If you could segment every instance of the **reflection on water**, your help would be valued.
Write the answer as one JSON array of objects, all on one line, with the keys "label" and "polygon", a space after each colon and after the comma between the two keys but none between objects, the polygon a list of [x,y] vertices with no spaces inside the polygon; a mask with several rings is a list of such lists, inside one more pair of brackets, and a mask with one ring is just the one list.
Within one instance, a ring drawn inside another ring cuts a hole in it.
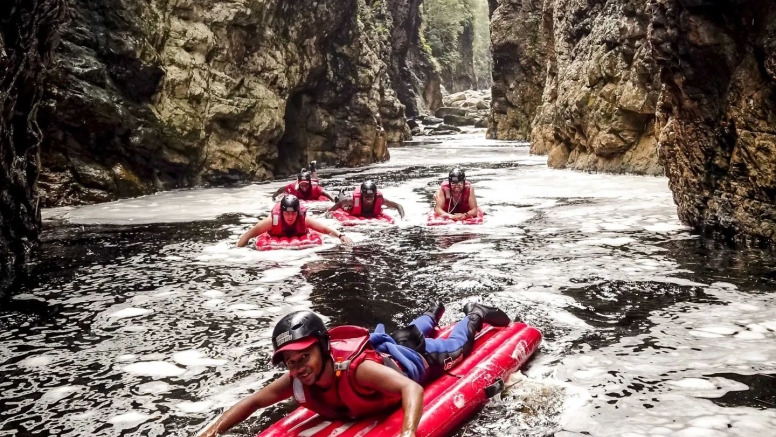
[{"label": "reflection on water", "polygon": [[[322,170],[323,182],[333,193],[369,178],[377,181],[387,198],[403,204],[408,218],[392,227],[347,229],[357,246],[346,249],[330,238],[318,249],[266,252],[232,248],[238,237],[270,209],[269,196],[283,181],[231,189],[183,190],[100,205],[45,210],[46,229],[37,261],[29,266],[14,296],[0,302],[0,421],[4,435],[80,435],[192,436],[221,411],[279,374],[269,363],[269,330],[280,316],[294,309],[313,308],[330,323],[386,324],[389,330],[408,322],[433,299],[447,302],[446,323],[459,319],[463,303],[472,299],[502,306],[509,313],[542,329],[546,340],[524,375],[515,375],[509,390],[456,433],[464,436],[751,436],[775,429],[776,307],[772,291],[776,285],[773,256],[756,250],[733,250],[691,234],[678,222],[666,179],[547,170],[543,157],[529,157],[527,145],[465,136],[391,150],[393,161],[357,170]],[[452,165],[464,166],[487,215],[483,226],[425,227],[424,220],[436,187]],[[250,437],[293,407],[287,404],[264,410],[230,433]]]}]

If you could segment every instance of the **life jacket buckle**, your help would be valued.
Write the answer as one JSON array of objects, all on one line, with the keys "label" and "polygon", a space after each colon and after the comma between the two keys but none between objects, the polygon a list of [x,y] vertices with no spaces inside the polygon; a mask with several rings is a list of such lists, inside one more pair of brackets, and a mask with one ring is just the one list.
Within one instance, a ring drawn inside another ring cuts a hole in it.
[{"label": "life jacket buckle", "polygon": [[342,358],[338,358],[334,364],[334,368],[336,376],[339,377],[343,371],[347,371],[350,365],[351,361],[352,360],[347,360],[343,361]]}]

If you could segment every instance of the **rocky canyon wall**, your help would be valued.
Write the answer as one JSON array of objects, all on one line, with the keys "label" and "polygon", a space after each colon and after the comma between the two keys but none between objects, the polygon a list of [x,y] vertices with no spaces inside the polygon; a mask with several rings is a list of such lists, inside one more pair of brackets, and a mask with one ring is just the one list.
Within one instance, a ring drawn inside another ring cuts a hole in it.
[{"label": "rocky canyon wall", "polygon": [[400,50],[391,44],[400,34],[416,32],[417,1],[391,3],[380,0],[259,1],[184,0],[179,2],[114,0],[70,0],[74,21],[65,28],[56,59],[56,73],[47,87],[39,120],[44,133],[40,187],[44,206],[102,201],[178,187],[259,180],[294,172],[311,160],[333,165],[361,165],[388,159],[387,145],[408,137],[403,101],[419,112],[418,104],[432,105],[435,98],[434,80],[409,37]]},{"label": "rocky canyon wall", "polygon": [[16,266],[23,262],[38,236],[40,229],[40,210],[35,185],[38,174],[38,153],[42,135],[35,120],[53,51],[57,41],[57,27],[64,19],[66,9],[63,0],[6,0],[0,6],[0,299],[13,279]]},{"label": "rocky canyon wall", "polygon": [[657,105],[657,132],[661,155],[681,220],[698,228],[738,240],[774,244],[776,240],[776,6],[775,2],[735,0],[651,0],[652,22],[649,35],[655,58],[661,69],[662,92]]},{"label": "rocky canyon wall", "polygon": [[668,176],[681,219],[694,227],[735,239],[773,243],[776,239],[776,23],[776,3],[746,0],[490,0],[494,65],[493,105],[487,134],[493,138],[530,140],[532,153],[546,153],[551,167]]},{"label": "rocky canyon wall", "polygon": [[390,76],[399,101],[405,106],[406,117],[413,117],[423,114],[432,113],[442,105],[441,82],[440,74],[433,62],[431,54],[424,49],[421,40],[421,7],[424,0],[394,0],[387,3],[390,9],[393,28],[391,38],[391,43],[393,49],[390,60]]},{"label": "rocky canyon wall", "polygon": [[650,15],[644,3],[631,0],[526,0],[522,1],[492,0],[492,40],[494,55],[493,111],[489,125],[489,136],[493,138],[530,140],[532,153],[549,153],[548,163],[551,167],[645,174],[660,174],[664,171],[658,162],[656,138],[654,134],[655,106],[660,88],[658,72],[646,43]]},{"label": "rocky canyon wall", "polygon": [[458,62],[446,67],[442,66],[441,72],[442,82],[449,93],[455,93],[472,89],[477,89],[478,79],[475,71],[474,62],[474,24],[473,20],[466,20],[461,24],[462,30],[456,41],[456,46],[454,50],[457,52]]}]

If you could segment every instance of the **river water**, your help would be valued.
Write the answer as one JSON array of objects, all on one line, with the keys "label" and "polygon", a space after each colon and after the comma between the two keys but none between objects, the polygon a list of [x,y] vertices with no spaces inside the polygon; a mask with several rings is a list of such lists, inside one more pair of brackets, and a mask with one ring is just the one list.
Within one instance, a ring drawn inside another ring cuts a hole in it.
[{"label": "river water", "polygon": [[[315,250],[266,252],[232,248],[238,237],[270,209],[269,194],[282,185],[278,182],[227,189],[218,188],[178,191],[86,207],[46,210],[42,249],[15,295],[0,306],[0,436],[192,436],[226,408],[280,374],[268,364],[271,327],[280,316],[294,309],[313,308],[331,324],[350,323],[372,327],[383,321],[390,330],[408,322],[433,299],[447,303],[446,323],[458,320],[463,303],[472,300],[500,306],[511,315],[538,327],[545,335],[540,351],[525,370],[511,379],[509,390],[458,431],[456,436],[769,436],[776,428],[776,277],[773,256],[753,249],[734,250],[696,235],[679,223],[665,178],[591,174],[547,169],[544,157],[529,156],[527,144],[484,140],[480,133],[411,144],[391,150],[392,161],[362,169],[321,171],[322,182],[332,193],[372,177],[389,199],[403,204],[408,218],[395,226],[347,230],[357,245],[346,249],[332,238]],[[482,226],[426,227],[423,222],[436,187],[453,164],[465,168],[487,217]],[[291,409],[289,404],[261,411],[229,434],[250,437]]]}]

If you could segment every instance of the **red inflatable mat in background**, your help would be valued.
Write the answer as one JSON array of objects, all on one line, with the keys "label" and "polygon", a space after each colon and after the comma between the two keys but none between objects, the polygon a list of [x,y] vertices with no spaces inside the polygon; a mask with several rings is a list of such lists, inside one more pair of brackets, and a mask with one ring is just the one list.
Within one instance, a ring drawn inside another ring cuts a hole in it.
[{"label": "red inflatable mat in background", "polygon": [[479,224],[483,223],[484,219],[484,214],[482,210],[478,208],[478,215],[475,217],[471,217],[464,220],[453,220],[449,218],[438,216],[436,215],[433,209],[427,214],[427,225],[430,226],[453,225],[453,224],[464,225],[470,225]]},{"label": "red inflatable mat in background", "polygon": [[[477,336],[472,353],[458,365],[425,387],[423,412],[416,437],[444,437],[463,424],[496,394],[503,390],[507,378],[522,366],[537,350],[542,337],[538,330],[523,323],[516,322],[505,328],[497,328],[487,325]],[[373,416],[354,421],[327,420],[304,408],[300,407],[261,433],[256,437],[396,437],[400,432],[403,420],[403,413],[400,407],[385,415]],[[452,324],[442,329],[440,336],[445,338],[452,329]]]},{"label": "red inflatable mat in background", "polygon": [[258,236],[255,243],[256,249],[262,251],[284,249],[303,249],[308,248],[322,244],[321,234],[315,231],[309,231],[306,235],[299,237],[278,237],[272,236],[268,233],[263,233]]},{"label": "red inflatable mat in background", "polygon": [[303,203],[308,203],[327,202],[331,202],[331,200],[325,196],[321,195],[317,199],[313,199],[307,200],[301,199],[299,200]]},{"label": "red inflatable mat in background", "polygon": [[330,212],[333,218],[339,221],[344,226],[351,226],[367,224],[394,224],[394,220],[392,217],[385,214],[381,214],[373,217],[355,216],[341,209],[338,209]]}]

